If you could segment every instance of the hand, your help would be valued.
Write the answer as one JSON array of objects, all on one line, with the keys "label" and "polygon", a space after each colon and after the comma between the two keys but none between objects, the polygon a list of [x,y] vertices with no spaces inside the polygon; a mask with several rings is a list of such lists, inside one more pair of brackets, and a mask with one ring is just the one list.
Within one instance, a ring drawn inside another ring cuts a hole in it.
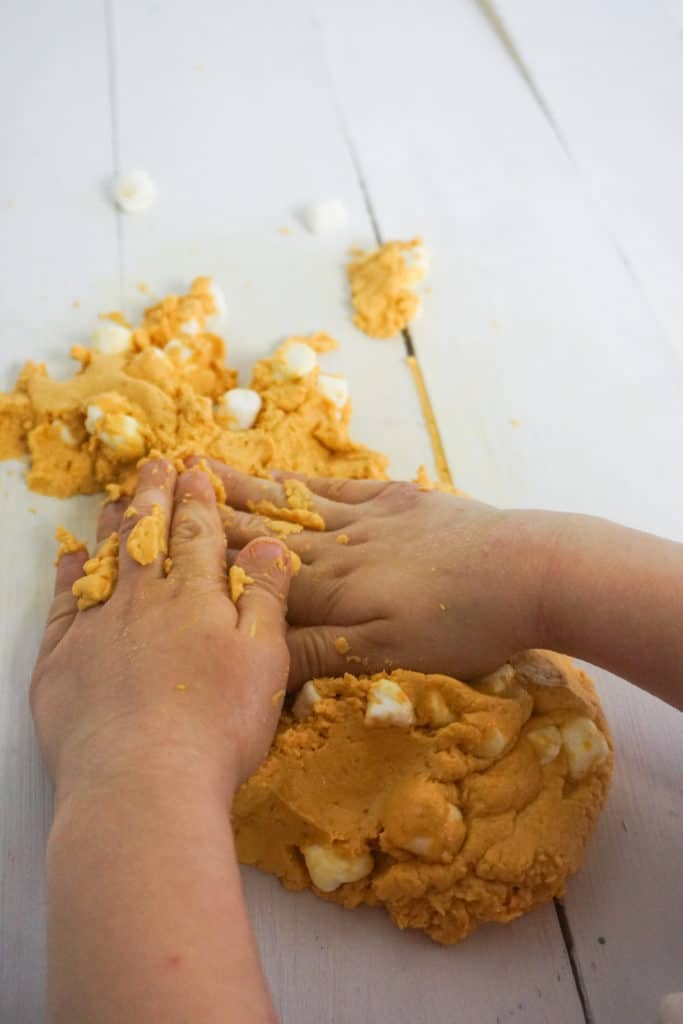
[{"label": "hand", "polygon": [[[291,566],[289,554],[276,539],[246,546],[237,561],[253,580],[235,606],[230,598],[227,585],[225,540],[212,486],[206,474],[191,470],[178,478],[171,464],[158,460],[144,465],[132,504],[137,514],[123,518],[123,506],[108,506],[100,519],[100,540],[120,525],[119,579],[109,602],[78,612],[71,588],[88,554],[83,552],[63,556],[58,567],[55,594],[31,686],[32,709],[43,755],[60,795],[76,787],[105,785],[118,776],[150,772],[177,773],[215,780],[228,794],[253,772],[267,752],[278,717],[288,671],[284,613]],[[137,521],[157,504],[163,509],[172,568],[166,577],[162,553],[148,566],[139,565],[127,552],[126,541]]]},{"label": "hand", "polygon": [[[540,592],[550,531],[542,529],[544,513],[505,512],[463,497],[437,492],[425,492],[410,483],[306,479],[316,510],[324,519],[325,531],[308,530],[288,536],[287,543],[305,563],[290,587],[288,643],[291,657],[290,688],[297,687],[310,678],[349,672],[389,670],[395,666],[427,672],[443,672],[467,679],[495,669],[516,651],[538,643],[542,635],[539,622]],[[251,503],[266,499],[281,507],[287,504],[280,481],[296,474],[278,473],[274,481],[251,478],[213,461],[235,511],[224,513],[231,559],[237,558],[244,545],[269,532],[267,521],[246,511]]]}]

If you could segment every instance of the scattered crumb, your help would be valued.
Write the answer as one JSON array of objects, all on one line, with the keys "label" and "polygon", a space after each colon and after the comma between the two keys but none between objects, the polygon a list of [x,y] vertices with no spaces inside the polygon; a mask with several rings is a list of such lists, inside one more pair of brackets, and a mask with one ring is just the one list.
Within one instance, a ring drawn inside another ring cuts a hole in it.
[{"label": "scattered crumb", "polygon": [[255,620],[251,625],[250,627],[249,634],[251,638],[254,638],[256,634],[257,629],[257,625]]},{"label": "scattered crumb", "polygon": [[285,226],[283,227],[278,228],[278,231],[281,235],[286,236],[290,234],[292,230],[288,227]]},{"label": "scattered crumb", "polygon": [[336,649],[339,653],[343,655],[348,654],[351,648],[349,643],[346,637],[342,636],[338,636],[334,641],[334,645]]},{"label": "scattered crumb", "polygon": [[125,519],[134,517],[138,514],[137,510],[133,505],[129,505],[124,513],[123,518]]},{"label": "scattered crumb", "polygon": [[521,420],[517,418],[511,417],[509,420],[510,425],[515,428],[519,427],[523,424]]},{"label": "scattered crumb", "polygon": [[192,70],[198,72],[205,70],[205,65],[203,64],[196,64],[195,66],[194,64]]},{"label": "scattered crumb", "polygon": [[72,303],[72,307],[76,309],[80,308],[80,301],[77,297],[76,299],[74,299]]},{"label": "scattered crumb", "polygon": [[354,655],[350,655],[346,656],[346,661],[349,663],[361,663],[361,659],[360,656]]},{"label": "scattered crumb", "polygon": [[150,285],[146,282],[138,282],[137,287],[138,291],[146,295],[150,294]]},{"label": "scattered crumb", "polygon": [[342,533],[336,536],[336,543],[342,545],[347,545],[349,542],[349,537],[346,533]]},{"label": "scattered crumb", "polygon": [[170,557],[166,557],[163,564],[163,570],[165,575],[168,576],[172,568],[173,564],[173,559]]},{"label": "scattered crumb", "polygon": [[29,509],[28,509],[31,514],[37,514],[37,508],[33,506],[30,506]]},{"label": "scattered crumb", "polygon": [[178,691],[185,692],[188,688],[186,684],[182,683],[178,683],[174,688]]},{"label": "scattered crumb", "polygon": [[439,608],[443,611],[445,611],[447,610],[447,606],[444,604],[440,602],[439,604]]}]

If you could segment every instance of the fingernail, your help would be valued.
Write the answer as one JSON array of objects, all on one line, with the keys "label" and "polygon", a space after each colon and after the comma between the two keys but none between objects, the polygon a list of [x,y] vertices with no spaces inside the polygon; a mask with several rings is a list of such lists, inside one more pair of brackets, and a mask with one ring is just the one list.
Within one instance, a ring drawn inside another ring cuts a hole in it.
[{"label": "fingernail", "polygon": [[279,542],[266,538],[253,540],[244,551],[250,565],[267,571],[274,564],[284,572],[289,570],[288,550]]}]

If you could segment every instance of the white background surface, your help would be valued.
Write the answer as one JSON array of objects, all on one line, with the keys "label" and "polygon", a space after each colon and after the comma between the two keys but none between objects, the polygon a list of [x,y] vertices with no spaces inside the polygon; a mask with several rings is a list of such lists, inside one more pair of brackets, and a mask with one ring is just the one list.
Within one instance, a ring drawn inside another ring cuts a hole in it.
[{"label": "white background surface", "polygon": [[[679,1],[496,0],[485,9],[471,0],[322,0],[229,4],[219,0],[123,0],[7,1],[0,8],[0,260],[0,386],[10,387],[21,360],[34,356],[63,371],[68,345],[82,339],[99,309],[141,309],[140,280],[161,294],[199,273],[213,273],[229,295],[228,340],[233,362],[244,370],[285,334],[326,328],[344,343],[327,363],[350,376],[357,437],[391,453],[393,475],[408,476],[431,457],[401,339],[377,343],[351,326],[342,267],[348,244],[373,244],[373,218],[382,239],[423,233],[433,253],[432,291],[412,332],[454,476],[464,489],[494,503],[590,511],[683,540],[681,445],[683,437],[683,25]],[[596,674],[619,752],[613,791],[581,872],[568,886],[564,935],[553,905],[506,927],[486,927],[458,948],[444,949],[393,928],[378,911],[345,912],[245,871],[247,892],[274,995],[284,1022],[312,1022],[650,1024],[662,993],[683,987],[683,803],[681,785],[682,716],[603,673]],[[37,1024],[43,1019],[42,862],[51,798],[33,742],[25,690],[51,585],[52,532],[57,521],[91,534],[94,501],[57,502],[27,493],[17,464],[0,467],[0,1023]],[[119,217],[106,197],[114,170],[143,165],[160,183],[160,204],[144,218]],[[297,215],[308,200],[341,197],[351,214],[348,232],[322,240],[306,233]]]}]

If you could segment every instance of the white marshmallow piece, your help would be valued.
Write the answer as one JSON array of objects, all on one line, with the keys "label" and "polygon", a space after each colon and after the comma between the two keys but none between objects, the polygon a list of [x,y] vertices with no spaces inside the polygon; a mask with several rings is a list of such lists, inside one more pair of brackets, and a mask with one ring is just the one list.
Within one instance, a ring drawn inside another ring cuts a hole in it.
[{"label": "white marshmallow piece", "polygon": [[442,728],[453,722],[455,719],[441,693],[433,689],[426,697],[424,702],[429,726],[436,728]]},{"label": "white marshmallow piece", "polygon": [[77,447],[77,442],[75,436],[67,424],[59,420],[55,420],[54,423],[58,428],[61,441],[70,447]]},{"label": "white marshmallow piece", "polygon": [[563,744],[567,754],[571,779],[577,779],[586,775],[594,765],[603,760],[608,755],[609,747],[606,739],[592,720],[586,717],[578,717],[560,726]]},{"label": "white marshmallow piece", "polygon": [[367,876],[372,871],[374,864],[373,858],[368,852],[352,858],[344,857],[330,848],[314,844],[302,849],[311,880],[315,886],[323,892],[329,893],[334,891],[344,884],[357,881]]},{"label": "white marshmallow piece", "polygon": [[94,328],[91,334],[91,342],[92,348],[104,355],[120,354],[129,348],[133,332],[129,328],[111,321],[103,321]]},{"label": "white marshmallow piece", "polygon": [[385,678],[374,682],[369,687],[365,721],[366,725],[374,725],[408,727],[415,723],[415,711],[412,703],[406,694],[396,682]]},{"label": "white marshmallow piece", "polygon": [[299,379],[311,373],[316,367],[318,362],[316,353],[311,347],[304,343],[300,342],[292,342],[282,353],[285,375],[292,379]]},{"label": "white marshmallow piece", "polygon": [[528,739],[538,756],[539,760],[542,765],[548,764],[555,760],[560,752],[562,745],[562,736],[559,729],[555,726],[551,725],[535,729],[527,734]]},{"label": "white marshmallow piece", "polygon": [[172,338],[165,346],[163,352],[180,362],[186,362],[191,359],[193,352],[191,348],[183,343],[180,339]]},{"label": "white marshmallow piece", "polygon": [[348,212],[340,199],[330,199],[310,204],[303,211],[303,217],[306,227],[315,235],[330,234],[342,230],[348,224]]},{"label": "white marshmallow piece", "polygon": [[207,316],[207,323],[217,324],[225,320],[227,313],[227,303],[223,290],[212,280],[209,287],[209,291],[213,299],[215,307],[215,311]]},{"label": "white marshmallow piece", "polygon": [[347,380],[345,378],[324,374],[319,374],[316,384],[317,389],[323,396],[327,400],[340,409],[344,408],[348,401],[349,397],[349,389]]},{"label": "white marshmallow piece", "polygon": [[506,738],[500,730],[494,726],[482,740],[472,749],[472,753],[479,758],[491,759],[500,755],[505,747],[507,742]]},{"label": "white marshmallow piece", "polygon": [[127,213],[141,213],[149,209],[157,199],[158,191],[156,184],[146,171],[139,169],[134,169],[118,177],[114,184],[114,199],[119,208]]},{"label": "white marshmallow piece", "polygon": [[200,332],[201,328],[199,321],[195,318],[191,318],[181,323],[181,330],[187,335],[194,336]]},{"label": "white marshmallow piece", "polygon": [[260,394],[253,389],[243,388],[233,388],[225,393],[218,402],[219,411],[230,417],[229,428],[234,431],[241,431],[249,429],[254,425],[262,406],[262,400]]},{"label": "white marshmallow piece", "polygon": [[297,720],[301,721],[308,717],[313,712],[315,704],[321,700],[322,698],[313,681],[308,681],[300,690],[294,702],[292,709],[292,713]]},{"label": "white marshmallow piece", "polygon": [[480,692],[490,695],[497,696],[501,696],[507,693],[511,684],[515,677],[515,670],[508,662],[494,672],[481,679],[475,684],[475,688]]},{"label": "white marshmallow piece", "polygon": [[435,843],[431,837],[423,836],[417,836],[404,844],[404,848],[417,856],[424,857],[428,856],[431,852]]},{"label": "white marshmallow piece", "polygon": [[101,419],[104,414],[103,410],[99,406],[92,404],[87,406],[85,424],[86,429],[91,435],[95,433],[95,424]]},{"label": "white marshmallow piece", "polygon": [[133,417],[127,414],[121,414],[121,433],[113,434],[107,431],[102,431],[99,436],[102,443],[115,450],[124,447],[144,448],[144,443],[142,435],[140,431],[138,421]]}]

